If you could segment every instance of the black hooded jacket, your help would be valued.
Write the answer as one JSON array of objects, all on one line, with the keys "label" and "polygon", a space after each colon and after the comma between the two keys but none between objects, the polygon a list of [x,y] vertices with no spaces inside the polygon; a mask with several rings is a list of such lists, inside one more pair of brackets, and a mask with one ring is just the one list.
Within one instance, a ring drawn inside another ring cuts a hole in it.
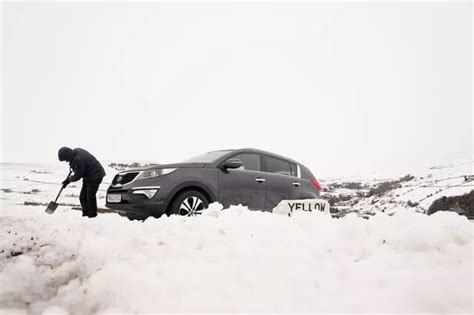
[{"label": "black hooded jacket", "polygon": [[58,157],[60,161],[68,161],[72,170],[74,174],[68,178],[72,182],[79,181],[82,177],[86,181],[95,181],[103,178],[106,174],[104,169],[97,159],[91,154],[87,151],[81,148],[71,149],[66,147],[62,147],[58,153]]}]

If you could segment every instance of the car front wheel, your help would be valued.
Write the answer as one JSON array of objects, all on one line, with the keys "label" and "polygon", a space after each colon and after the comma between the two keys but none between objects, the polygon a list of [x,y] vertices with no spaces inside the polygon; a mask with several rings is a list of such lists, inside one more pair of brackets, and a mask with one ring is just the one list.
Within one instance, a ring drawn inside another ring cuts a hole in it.
[{"label": "car front wheel", "polygon": [[172,206],[171,213],[174,214],[178,214],[184,216],[193,216],[197,215],[202,214],[202,211],[208,207],[209,202],[205,196],[201,192],[194,190],[189,190],[179,194],[174,201]]}]

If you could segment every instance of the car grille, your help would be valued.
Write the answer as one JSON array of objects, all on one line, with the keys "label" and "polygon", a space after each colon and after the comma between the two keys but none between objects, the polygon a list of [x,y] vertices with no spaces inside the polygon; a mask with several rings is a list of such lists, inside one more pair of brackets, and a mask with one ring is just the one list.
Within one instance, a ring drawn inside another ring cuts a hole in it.
[{"label": "car grille", "polygon": [[134,180],[139,173],[140,172],[129,172],[127,173],[117,174],[114,178],[112,182],[112,185],[124,185]]}]

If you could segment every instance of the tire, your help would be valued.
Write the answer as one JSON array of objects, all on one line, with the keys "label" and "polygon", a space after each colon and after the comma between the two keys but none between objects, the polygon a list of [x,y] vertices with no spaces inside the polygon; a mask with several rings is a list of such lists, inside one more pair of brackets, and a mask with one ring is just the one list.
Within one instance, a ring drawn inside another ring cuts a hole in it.
[{"label": "tire", "polygon": [[194,190],[188,190],[181,193],[176,197],[171,206],[170,214],[176,214],[184,216],[193,216],[201,214],[203,210],[207,208],[209,204],[208,199],[201,192]]}]

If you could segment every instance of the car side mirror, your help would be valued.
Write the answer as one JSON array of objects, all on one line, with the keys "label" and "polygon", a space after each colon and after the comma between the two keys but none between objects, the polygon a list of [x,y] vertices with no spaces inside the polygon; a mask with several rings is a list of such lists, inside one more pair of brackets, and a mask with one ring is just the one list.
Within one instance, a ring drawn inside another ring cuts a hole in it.
[{"label": "car side mirror", "polygon": [[236,169],[241,167],[242,165],[242,161],[239,159],[231,158],[223,163],[221,167],[223,170],[232,169]]}]

